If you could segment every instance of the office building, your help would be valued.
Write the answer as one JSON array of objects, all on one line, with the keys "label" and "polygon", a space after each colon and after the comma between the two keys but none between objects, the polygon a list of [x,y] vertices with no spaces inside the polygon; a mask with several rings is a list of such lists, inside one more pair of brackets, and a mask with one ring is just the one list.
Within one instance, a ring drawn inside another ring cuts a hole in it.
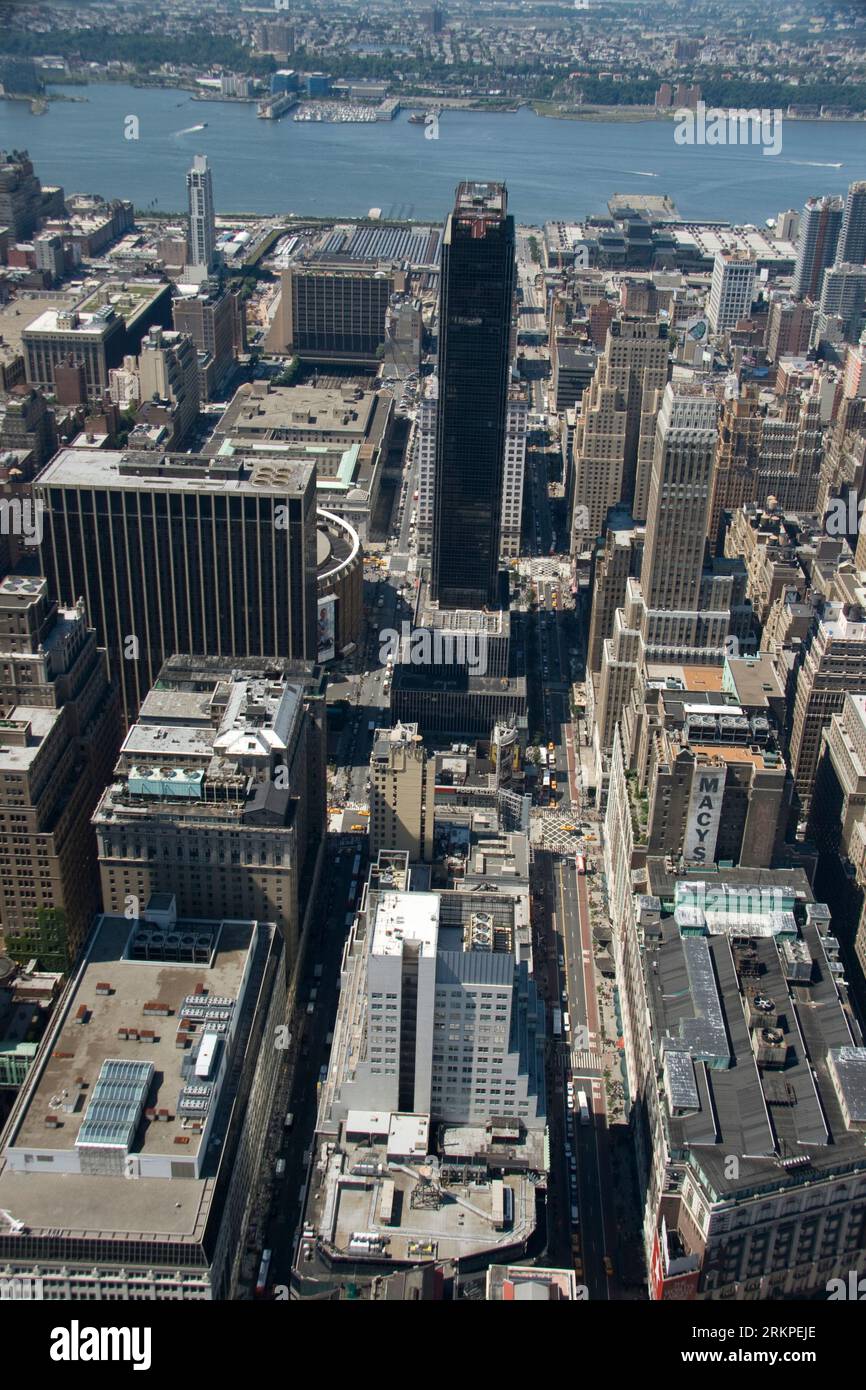
[{"label": "office building", "polygon": [[46,309],[24,327],[21,336],[29,383],[55,395],[60,388],[56,375],[57,369],[71,364],[84,367],[85,400],[100,401],[108,390],[110,369],[120,366],[125,355],[138,353],[142,341],[152,326],[168,327],[171,321],[171,285],[161,280],[141,278],[121,281],[105,281],[79,302],[63,308]]},{"label": "office building", "polygon": [[511,642],[511,612],[501,605],[489,610],[446,608],[432,602],[426,578],[418,589],[413,624],[405,619],[395,645],[391,707],[392,722],[417,725],[422,735],[470,735],[489,738],[491,730],[500,722],[526,731],[527,685],[525,676],[517,673],[517,658]]},{"label": "office building", "polygon": [[824,453],[825,428],[821,416],[820,380],[812,375],[808,387],[770,399],[751,383],[723,402],[720,414],[707,534],[712,548],[717,549],[723,515],[751,503],[765,504],[772,497],[782,510],[806,513],[816,508]]},{"label": "office building", "polygon": [[866,1194],[866,1160],[862,1140],[866,1049],[848,1000],[837,939],[826,904],[815,901],[803,870],[723,869],[710,878],[675,873],[666,859],[650,857],[634,876],[628,866],[629,818],[627,807],[610,823],[607,838],[617,976],[623,1001],[623,1037],[634,1119],[650,1298],[749,1301],[826,1297],[830,1278],[846,1279],[866,1253],[861,1207]]},{"label": "office building", "polygon": [[468,182],[458,185],[453,213],[448,216],[442,248],[439,325],[439,378],[432,558],[432,594],[443,607],[481,608],[498,603],[502,481],[504,467],[509,361],[509,339],[513,308],[515,265],[514,218],[507,213],[507,196],[504,184]]},{"label": "office building", "polygon": [[839,238],[837,260],[861,266],[866,260],[866,181],[857,181],[850,185],[847,193]]},{"label": "office building", "polygon": [[44,233],[33,238],[33,243],[36,261],[36,268],[47,273],[52,284],[63,279],[66,269],[66,260],[62,237],[56,234]]},{"label": "office building", "polygon": [[34,172],[33,165],[25,151],[10,151],[0,150],[0,227],[8,228],[13,242],[27,242],[39,226],[43,209],[43,196],[40,181]]},{"label": "office building", "polygon": [[41,554],[51,593],[82,596],[100,641],[106,646],[111,676],[119,684],[126,723],[132,722],[167,657],[176,652],[236,657],[278,655],[315,661],[317,648],[316,599],[317,545],[314,466],[266,459],[214,458],[146,452],[125,452],[84,448],[62,449],[40,476],[35,491],[45,507]]},{"label": "office building", "polygon": [[325,751],[323,687],[317,668],[279,659],[269,661],[174,657],[166,663],[123,742],[113,776],[94,814],[104,910],[118,914],[172,888],[180,915],[189,915],[195,902],[206,917],[252,917],[277,923],[286,941],[286,967],[290,973],[296,959],[303,913],[302,886],[308,885],[324,833]]},{"label": "office building", "polygon": [[182,445],[197,421],[199,412],[199,376],[197,355],[192,340],[185,334],[153,328],[142,343],[138,363],[141,402],[143,407],[151,402],[168,407],[171,420],[171,432],[166,447],[176,449]]},{"label": "office building", "polygon": [[0,581],[0,713],[2,717],[2,747],[0,751],[0,934],[5,952],[20,963],[36,958],[44,968],[66,971],[78,957],[98,905],[95,844],[90,817],[113,762],[120,734],[117,694],[108,681],[105,656],[86,620],[83,605],[63,609],[50,597],[45,579],[9,576]]},{"label": "office building", "polygon": [[797,246],[797,252],[792,289],[795,296],[817,300],[820,292],[824,270],[835,262],[843,216],[843,203],[840,197],[808,198],[802,213]]},{"label": "office building", "polygon": [[47,309],[24,329],[22,335],[28,382],[50,393],[55,391],[55,369],[71,360],[84,368],[86,392],[88,400],[99,400],[108,390],[109,370],[120,365],[125,349],[126,333],[123,319],[111,305],[106,305],[91,313],[70,309]]},{"label": "office building", "polygon": [[418,497],[416,525],[416,540],[419,557],[429,558],[432,546],[435,485],[436,439],[436,427],[439,383],[436,374],[424,379],[424,393],[419,402],[414,425],[414,443]]},{"label": "office building", "polygon": [[820,303],[813,330],[813,342],[818,343],[825,339],[851,343],[857,343],[866,318],[866,265],[839,261],[824,272]]},{"label": "office building", "polygon": [[706,531],[712,481],[718,405],[711,385],[674,382],[667,385],[657,423],[640,578],[626,577],[624,603],[614,614],[612,635],[602,641],[601,672],[592,693],[597,775],[596,786],[601,795],[607,756],[618,723],[648,663],[687,668],[721,666],[735,610],[744,597],[745,571],[737,562],[726,561],[705,565]]},{"label": "office building", "polygon": [[556,335],[552,360],[553,391],[555,411],[560,413],[579,404],[585,391],[591,382],[597,366],[597,352],[589,344],[576,342],[561,335]]},{"label": "office building", "polygon": [[645,528],[636,524],[627,511],[614,509],[608,516],[604,538],[597,542],[593,560],[591,591],[590,625],[587,646],[587,670],[596,674],[601,668],[604,642],[612,636],[616,611],[624,605],[628,578],[639,576],[642,562]]},{"label": "office building", "polygon": [[311,264],[290,266],[283,270],[281,299],[269,334],[268,345],[273,350],[297,355],[305,361],[375,363],[386,339],[386,320],[395,285],[394,274],[377,266],[332,266]]},{"label": "office building", "polygon": [[718,251],[714,260],[707,311],[707,316],[712,332],[721,334],[735,327],[740,320],[749,318],[753,298],[757,266],[755,258],[747,253]]},{"label": "office building", "polygon": [[668,324],[640,318],[619,318],[610,324],[604,349],[589,388],[582,394],[573,443],[574,473],[574,545],[578,549],[581,537],[593,539],[602,533],[608,510],[622,501],[639,521],[646,516],[656,417],[668,374]]},{"label": "office building", "polygon": [[513,385],[509,388],[507,405],[502,495],[502,511],[500,531],[500,556],[505,561],[518,558],[521,548],[521,531],[529,404],[526,387]]},{"label": "office building", "polygon": [[338,1017],[327,1094],[323,1094],[320,1115],[331,1127],[358,1109],[426,1115],[435,1123],[483,1126],[496,1117],[506,1117],[521,1128],[545,1128],[543,1066],[544,1008],[521,948],[524,933],[516,933],[508,899],[497,913],[485,909],[492,896],[471,892],[436,893],[391,891],[383,887],[367,895],[366,906],[349,935],[343,965],[345,1006]]},{"label": "office building", "polygon": [[208,280],[193,294],[186,293],[182,286],[180,295],[172,303],[174,330],[188,334],[198,350],[202,400],[223,400],[236,366],[239,354],[246,351],[245,311],[239,295],[233,291],[222,289],[214,280]]},{"label": "office building", "polygon": [[656,442],[649,491],[645,545],[641,573],[641,588],[648,608],[678,611],[696,609],[702,571],[716,438],[718,408],[714,393],[699,386],[667,387],[657,422]]},{"label": "office building", "polygon": [[[526,452],[528,433],[529,403],[525,386],[513,383],[508,389],[502,492],[500,536],[500,555],[503,561],[517,558],[520,553]],[[419,556],[427,558],[431,554],[435,487],[436,429],[439,384],[437,376],[426,378],[425,393],[419,403],[414,427],[413,451],[416,462],[417,498],[405,504],[416,513],[416,542]]]},{"label": "office building", "polygon": [[195,155],[192,167],[186,175],[189,221],[189,255],[185,277],[193,282],[204,280],[212,269],[215,259],[215,222],[212,177],[206,155]]},{"label": "office building", "polygon": [[772,362],[778,362],[783,356],[804,356],[809,349],[816,308],[811,302],[795,300],[785,295],[773,294],[771,298],[768,322],[767,357]]},{"label": "office building", "polygon": [[242,1252],[258,1197],[262,1164],[286,1058],[273,1041],[287,1023],[283,936],[272,923],[179,917],[172,894],[160,894],[135,917],[104,915],[97,920],[87,953],[58,1010],[11,1115],[0,1165],[0,1271],[3,1278],[39,1278],[44,1300],[227,1300],[238,1296]]},{"label": "office building", "polygon": [[57,447],[57,433],[54,414],[50,408],[42,391],[21,384],[14,387],[5,402],[5,414],[0,422],[0,453],[11,451],[21,456],[30,455],[31,463],[21,470],[28,480],[51,458]]},{"label": "office building", "polygon": [[821,737],[832,716],[843,709],[846,694],[866,693],[866,624],[863,606],[866,602],[866,592],[858,588],[859,603],[850,604],[832,600],[824,603],[816,615],[805,643],[805,653],[797,676],[790,739],[791,765],[803,811],[808,811],[821,745]]},{"label": "office building", "polygon": [[370,763],[370,797],[369,840],[371,860],[375,860],[380,850],[405,851],[411,860],[432,861],[435,789],[435,758],[428,756],[416,725],[397,725],[375,731]]}]

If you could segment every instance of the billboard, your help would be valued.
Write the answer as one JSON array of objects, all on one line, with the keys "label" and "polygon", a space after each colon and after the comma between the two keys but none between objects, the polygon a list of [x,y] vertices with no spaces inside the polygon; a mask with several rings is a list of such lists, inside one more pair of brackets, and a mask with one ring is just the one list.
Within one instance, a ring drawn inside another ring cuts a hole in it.
[{"label": "billboard", "polygon": [[336,652],[336,595],[328,595],[318,600],[317,607],[317,653],[318,661],[323,663],[334,659]]},{"label": "billboard", "polygon": [[685,859],[700,863],[711,863],[715,861],[716,846],[722,810],[727,770],[726,766],[702,767],[698,765],[694,770],[684,839],[683,854]]}]

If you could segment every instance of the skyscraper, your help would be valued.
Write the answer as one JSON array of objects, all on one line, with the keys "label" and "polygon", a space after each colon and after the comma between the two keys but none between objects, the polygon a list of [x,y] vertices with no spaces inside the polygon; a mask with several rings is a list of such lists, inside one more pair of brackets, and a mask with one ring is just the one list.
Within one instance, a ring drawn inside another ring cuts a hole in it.
[{"label": "skyscraper", "polygon": [[625,317],[610,323],[603,354],[599,358],[593,380],[581,399],[573,447],[575,474],[573,528],[576,540],[580,535],[596,537],[602,533],[609,508],[621,500],[637,518],[645,518],[654,443],[655,420],[659,402],[656,394],[664,389],[667,379],[669,346],[667,323],[640,318]]},{"label": "skyscraper", "polygon": [[648,508],[645,549],[641,573],[641,587],[648,608],[681,611],[698,609],[716,439],[718,407],[713,392],[700,385],[667,386],[658,420]]},{"label": "skyscraper", "polygon": [[96,846],[89,819],[112,765],[120,733],[117,696],[108,679],[105,656],[85,618],[83,603],[64,609],[48,596],[46,580],[9,575],[0,584],[0,714],[3,730],[0,758],[0,942],[8,955],[21,962],[37,957],[43,968],[64,971],[72,965],[84,942],[97,907]]},{"label": "skyscraper", "polygon": [[834,263],[842,225],[843,205],[841,198],[827,196],[820,198],[810,198],[805,204],[801,220],[793,282],[793,293],[797,296],[815,299],[820,291],[824,269]]},{"label": "skyscraper", "polygon": [[189,256],[188,265],[193,271],[193,278],[204,279],[213,265],[215,249],[215,229],[212,174],[205,155],[195,155],[192,168],[187,172],[187,183],[189,214]]},{"label": "skyscraper", "polygon": [[315,467],[309,463],[166,455],[157,450],[127,453],[79,448],[61,450],[40,476],[38,494],[46,509],[42,556],[50,591],[62,598],[83,596],[99,641],[106,646],[111,674],[120,686],[126,721],[132,722],[167,657],[176,652],[214,656],[281,656],[315,660],[317,648]]},{"label": "skyscraper", "polygon": [[850,185],[847,195],[838,246],[838,261],[861,265],[866,261],[866,181],[857,181]]},{"label": "skyscraper", "polygon": [[707,313],[708,319],[713,332],[720,333],[734,327],[740,319],[748,317],[751,306],[757,267],[755,259],[751,254],[738,252],[718,251],[715,257]]},{"label": "skyscraper", "polygon": [[495,603],[497,595],[509,360],[509,341],[515,274],[515,238],[513,217],[508,215],[505,184],[464,182],[457,189],[454,209],[446,224],[442,251],[439,330],[439,376],[432,559],[432,595],[445,607],[481,608]]}]

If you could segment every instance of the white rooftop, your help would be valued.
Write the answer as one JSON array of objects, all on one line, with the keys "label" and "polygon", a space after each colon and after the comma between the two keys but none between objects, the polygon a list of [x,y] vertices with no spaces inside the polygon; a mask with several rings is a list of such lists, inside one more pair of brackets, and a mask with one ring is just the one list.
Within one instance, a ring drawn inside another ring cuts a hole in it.
[{"label": "white rooftop", "polygon": [[439,895],[432,893],[405,893],[393,892],[383,894],[379,899],[373,931],[371,954],[381,956],[402,954],[403,941],[420,943],[422,956],[431,957],[436,953],[439,923]]}]

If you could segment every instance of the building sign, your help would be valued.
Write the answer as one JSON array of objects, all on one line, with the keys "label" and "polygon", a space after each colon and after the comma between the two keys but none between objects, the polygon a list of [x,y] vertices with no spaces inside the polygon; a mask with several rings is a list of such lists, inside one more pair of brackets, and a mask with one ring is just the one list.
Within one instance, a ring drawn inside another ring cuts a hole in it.
[{"label": "building sign", "polygon": [[336,595],[329,595],[318,600],[317,609],[317,620],[318,628],[317,649],[318,661],[323,663],[334,659],[336,652],[336,624],[335,620],[336,600]]},{"label": "building sign", "polygon": [[653,1301],[672,1300],[691,1300],[696,1297],[700,1279],[700,1271],[696,1270],[677,1275],[673,1275],[665,1272],[659,1232],[655,1231],[650,1267],[650,1294]]},{"label": "building sign", "polygon": [[714,862],[726,780],[726,767],[703,768],[696,765],[693,777],[686,827],[683,853],[684,859],[704,864]]}]

